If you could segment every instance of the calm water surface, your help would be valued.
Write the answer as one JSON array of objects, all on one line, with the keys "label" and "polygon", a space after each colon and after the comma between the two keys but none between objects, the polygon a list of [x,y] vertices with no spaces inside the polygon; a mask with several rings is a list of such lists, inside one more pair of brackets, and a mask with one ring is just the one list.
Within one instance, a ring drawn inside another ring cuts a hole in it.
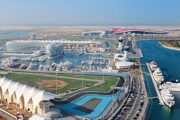
[{"label": "calm water surface", "polygon": [[[137,43],[138,47],[140,47],[144,56],[141,60],[143,71],[146,72],[148,71],[146,66],[146,62],[151,62],[149,61],[155,60],[161,69],[165,77],[166,82],[167,81],[171,81],[177,79],[180,81],[180,51],[178,51],[167,49],[158,44],[158,41],[152,40],[148,40],[150,41],[138,41]],[[151,105],[147,119],[148,120],[180,120],[180,92],[176,92],[175,94],[174,92],[176,104],[170,110],[168,107],[164,106],[160,106],[158,100],[153,100]],[[156,96],[156,93],[151,80],[150,75],[149,77],[146,73],[145,75],[146,79],[146,85],[150,96]]]}]

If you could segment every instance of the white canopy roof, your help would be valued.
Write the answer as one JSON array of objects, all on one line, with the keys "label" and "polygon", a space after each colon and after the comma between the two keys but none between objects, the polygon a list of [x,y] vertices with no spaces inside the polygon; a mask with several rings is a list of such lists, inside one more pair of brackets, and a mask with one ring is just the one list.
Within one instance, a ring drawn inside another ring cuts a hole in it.
[{"label": "white canopy roof", "polygon": [[35,108],[41,101],[54,99],[57,96],[54,94],[50,93],[43,90],[42,90],[32,87],[9,80],[7,78],[3,77],[4,78],[0,78],[0,87],[2,90],[2,95],[4,95],[4,93],[8,90],[9,93],[8,94],[10,99],[14,92],[16,96],[16,102],[17,104],[21,96],[25,97],[24,98],[24,105],[26,106],[30,99],[32,99],[33,103],[33,107]]},{"label": "white canopy roof", "polygon": [[[8,86],[9,96],[12,96],[15,91],[18,87],[19,83],[11,81],[11,84],[9,88]],[[10,98],[9,97],[9,99],[10,99]]]},{"label": "white canopy roof", "polygon": [[5,77],[1,78],[0,79],[0,88],[2,86],[5,79]]},{"label": "white canopy roof", "polygon": [[20,83],[15,91],[16,97],[16,102],[17,104],[20,98],[23,94],[25,91],[26,85],[21,84]]},{"label": "white canopy roof", "polygon": [[23,94],[24,100],[24,102],[25,108],[27,104],[30,99],[32,98],[34,91],[35,88],[33,87],[26,86],[25,91]]},{"label": "white canopy roof", "polygon": [[10,86],[11,88],[10,84],[11,86],[11,80],[4,79],[6,80],[3,81],[3,85],[1,86],[2,90],[2,95],[4,95],[6,91]]},{"label": "white canopy roof", "polygon": [[35,108],[41,101],[53,99],[57,96],[51,93],[36,89],[34,91],[34,94],[32,98],[33,102],[33,107]]}]

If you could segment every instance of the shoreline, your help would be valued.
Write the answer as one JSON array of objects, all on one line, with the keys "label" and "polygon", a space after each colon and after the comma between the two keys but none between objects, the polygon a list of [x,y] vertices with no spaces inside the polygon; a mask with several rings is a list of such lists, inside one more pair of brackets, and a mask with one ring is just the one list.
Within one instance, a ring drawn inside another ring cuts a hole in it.
[{"label": "shoreline", "polygon": [[180,48],[174,47],[173,46],[171,47],[166,45],[161,42],[158,42],[162,47],[172,50],[180,51]]}]

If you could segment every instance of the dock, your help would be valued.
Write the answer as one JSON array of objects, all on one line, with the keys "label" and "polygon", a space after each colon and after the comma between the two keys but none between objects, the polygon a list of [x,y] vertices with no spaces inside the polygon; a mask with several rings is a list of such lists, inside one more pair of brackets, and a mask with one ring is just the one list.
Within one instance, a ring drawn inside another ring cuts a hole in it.
[{"label": "dock", "polygon": [[146,63],[147,67],[151,77],[154,87],[156,91],[159,102],[160,105],[164,105],[164,103],[161,96],[160,92],[158,88],[158,86],[156,82],[157,81],[155,81],[149,66],[149,63]]}]

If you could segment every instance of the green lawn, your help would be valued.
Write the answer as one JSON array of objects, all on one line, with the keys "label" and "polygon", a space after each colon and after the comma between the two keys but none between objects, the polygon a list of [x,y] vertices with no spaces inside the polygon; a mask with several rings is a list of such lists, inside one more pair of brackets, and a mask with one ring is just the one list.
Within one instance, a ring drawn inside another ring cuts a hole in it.
[{"label": "green lawn", "polygon": [[100,86],[99,86],[92,88],[88,89],[88,91],[95,91],[104,92],[108,92],[111,88],[111,87],[115,85],[118,79],[119,78],[115,77],[108,76],[108,78],[105,78],[106,83]]},{"label": "green lawn", "polygon": [[[39,88],[44,89],[51,92],[56,93],[56,91],[48,90],[42,86],[39,86],[39,81],[44,80],[55,80],[56,78],[56,74],[54,73],[52,73],[50,74],[55,76],[53,77],[42,76],[45,74],[43,73],[40,75],[26,74],[14,73],[10,73],[5,76],[15,81],[17,81],[21,83],[25,84]],[[66,92],[73,89],[74,90],[76,90],[82,88],[82,81],[80,80],[75,80],[64,78],[57,78],[57,80],[62,80],[66,82],[67,82],[67,86],[63,88],[58,88],[57,93],[61,93]],[[104,81],[105,79],[106,83],[100,86],[88,89],[88,91],[94,91],[105,92],[109,91],[111,86],[115,85],[118,79],[117,77],[108,76],[104,76]],[[83,78],[90,79],[103,80],[103,76],[87,75],[83,75]],[[66,74],[57,74],[58,77],[59,76],[63,76],[77,78],[82,78],[82,75],[73,74],[69,74],[70,73]],[[92,81],[83,81],[83,86],[92,85],[98,82]],[[0,74],[1,77],[5,75]]]},{"label": "green lawn", "polygon": [[[48,90],[42,86],[39,86],[39,81],[44,80],[54,80],[57,78],[55,77],[46,77],[42,75],[43,76],[38,75],[22,74],[11,73],[5,76],[15,81],[17,81],[21,83],[26,84],[30,86],[33,86],[38,88],[45,89],[48,91],[55,93],[57,91]],[[77,89],[82,88],[82,81],[78,80],[72,80],[63,78],[63,79],[58,78],[57,80],[62,80],[66,82],[67,82],[67,86],[63,88],[58,88],[58,89],[57,93],[61,93],[66,92],[73,88],[73,89]],[[93,82],[89,81],[83,81],[83,85],[85,86],[90,84],[92,85],[96,83],[97,82],[91,81]],[[5,75],[0,75],[1,77]]]},{"label": "green lawn", "polygon": [[[100,86],[88,89],[86,90],[91,91],[106,92],[108,92],[110,89],[112,85],[113,87],[116,83],[118,79],[118,77],[108,76],[104,76],[104,81],[105,79],[106,83]],[[88,75],[83,75],[83,78],[88,79],[103,80],[103,76]],[[62,76],[70,76],[76,78],[82,78],[82,75],[76,74],[72,74],[66,73],[68,74],[63,73],[60,73],[56,75],[59,76],[59,75]],[[50,73],[53,74],[55,73]]]},{"label": "green lawn", "polygon": [[[104,81],[105,79],[106,83],[100,86],[88,89],[86,90],[91,91],[106,92],[108,92],[110,90],[111,86],[115,85],[118,79],[117,77],[109,76],[104,76]],[[65,76],[77,78],[82,78],[82,75],[78,74],[63,73],[58,73],[57,76]],[[83,75],[83,78],[88,79],[103,80],[103,76],[88,75]],[[51,73],[48,74],[54,75],[52,74],[56,75],[57,74]]]},{"label": "green lawn", "polygon": [[[109,76],[104,76],[104,81],[105,79],[106,83],[100,86],[88,89],[86,90],[93,91],[104,92],[108,92],[110,90],[111,86],[115,85],[118,79],[117,77]],[[88,75],[83,75],[83,78],[89,79],[102,80],[103,80],[103,76]],[[62,76],[68,76],[76,78],[82,78],[82,75],[76,74],[72,74],[66,73],[68,74],[63,73],[60,73],[56,75],[59,76],[59,75]],[[50,73],[51,75],[55,73]]]}]

